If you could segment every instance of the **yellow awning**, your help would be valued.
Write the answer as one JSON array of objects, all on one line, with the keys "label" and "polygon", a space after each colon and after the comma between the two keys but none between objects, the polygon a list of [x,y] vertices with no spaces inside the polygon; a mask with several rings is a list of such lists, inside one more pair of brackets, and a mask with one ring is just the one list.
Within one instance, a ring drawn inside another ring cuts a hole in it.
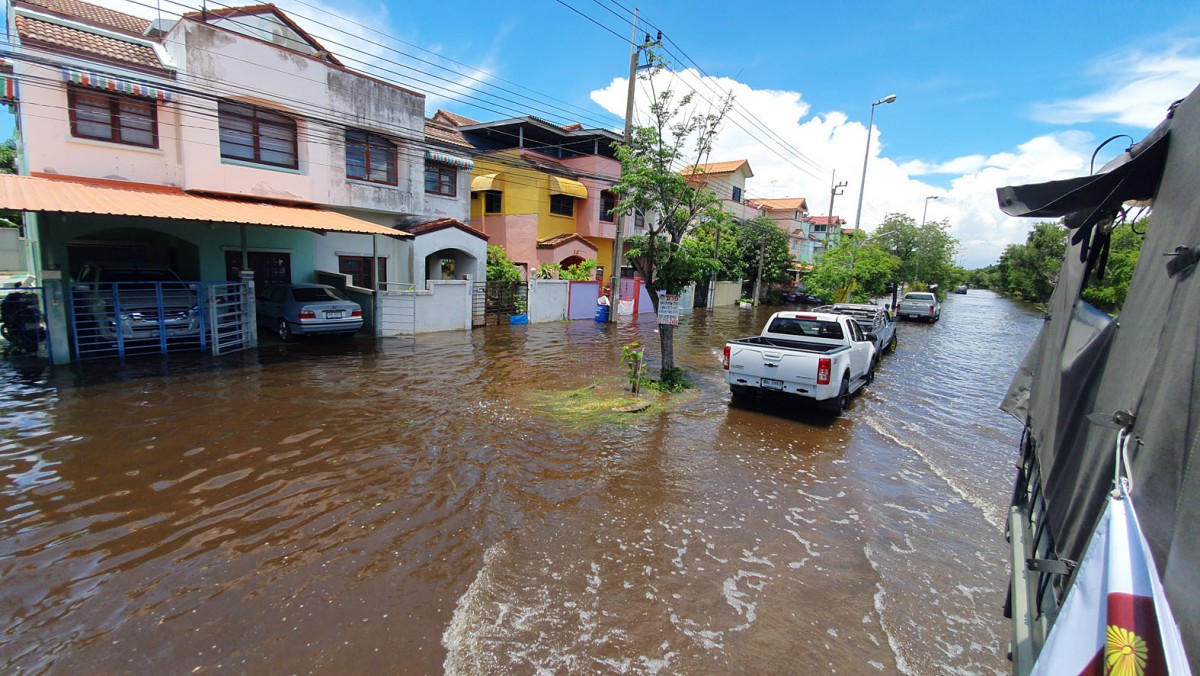
[{"label": "yellow awning", "polygon": [[555,176],[550,176],[550,193],[568,195],[580,199],[585,199],[589,196],[586,187],[581,183],[571,179]]},{"label": "yellow awning", "polygon": [[202,222],[214,222],[405,237],[408,233],[338,213],[317,208],[286,206],[257,202],[247,199],[230,199],[185,193],[179,188],[141,184],[125,184],[117,181],[98,179],[54,179],[34,176],[0,175],[0,208],[24,211],[130,216]]},{"label": "yellow awning", "polygon": [[503,190],[503,178],[502,174],[497,173],[474,176],[471,182],[471,191],[476,192],[496,190]]}]

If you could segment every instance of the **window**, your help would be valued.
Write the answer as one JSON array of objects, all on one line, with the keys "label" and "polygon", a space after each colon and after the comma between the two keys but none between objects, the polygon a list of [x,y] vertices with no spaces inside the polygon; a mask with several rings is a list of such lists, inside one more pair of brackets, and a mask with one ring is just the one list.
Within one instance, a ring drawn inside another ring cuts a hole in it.
[{"label": "window", "polygon": [[425,168],[425,192],[450,197],[456,197],[457,175],[457,169],[453,166],[437,163],[427,162]]},{"label": "window", "polygon": [[219,128],[221,157],[225,158],[288,168],[298,168],[297,151],[297,126],[294,120],[284,115],[246,105],[221,101],[218,105]]},{"label": "window", "polygon": [[484,213],[502,213],[502,195],[501,191],[492,190],[484,191]]},{"label": "window", "polygon": [[612,213],[616,206],[616,197],[614,193],[607,191],[601,191],[601,203],[599,220],[603,222],[607,222],[611,223],[615,221],[616,216]]},{"label": "window", "polygon": [[[350,256],[338,255],[339,273],[350,275],[354,286],[367,289],[376,289],[375,281],[371,273],[371,264],[372,258],[368,256]],[[380,257],[376,259],[377,263],[377,277],[380,289],[387,281],[386,269],[387,258]]]},{"label": "window", "polygon": [[359,130],[346,130],[345,136],[346,158],[346,174],[347,178],[392,185],[397,185],[396,156],[396,145],[383,136]]},{"label": "window", "polygon": [[811,230],[815,233],[825,233],[827,230],[827,224],[813,224]]},{"label": "window", "polygon": [[157,106],[154,100],[94,90],[70,87],[68,91],[69,114],[72,136],[153,148],[158,148],[157,127]]},{"label": "window", "polygon": [[637,228],[643,228],[646,226],[644,213],[640,211],[634,211],[634,226]]},{"label": "window", "polygon": [[[254,272],[255,285],[259,288],[265,288],[270,285],[291,283],[290,253],[282,252],[248,251],[247,256],[248,269]],[[225,250],[226,281],[238,281],[242,262],[242,250],[231,250]]]},{"label": "window", "polygon": [[732,200],[740,203],[742,199],[742,188],[735,186],[732,189]]},{"label": "window", "polygon": [[574,208],[575,198],[569,195],[553,194],[550,197],[550,213],[553,214],[570,217],[574,215]]}]

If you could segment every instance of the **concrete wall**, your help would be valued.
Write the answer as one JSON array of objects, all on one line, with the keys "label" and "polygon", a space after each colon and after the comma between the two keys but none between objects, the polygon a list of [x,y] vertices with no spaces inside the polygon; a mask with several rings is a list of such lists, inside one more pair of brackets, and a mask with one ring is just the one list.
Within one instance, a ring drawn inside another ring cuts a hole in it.
[{"label": "concrete wall", "polygon": [[531,323],[555,321],[564,321],[568,319],[567,307],[570,282],[562,280],[540,280],[534,279],[529,282],[529,318]]},{"label": "concrete wall", "polygon": [[741,295],[742,281],[722,281],[717,282],[714,297],[714,306],[731,305],[735,304],[738,299]]},{"label": "concrete wall", "polygon": [[24,254],[20,239],[20,231],[16,228],[0,227],[0,272],[12,272],[25,271]]},{"label": "concrete wall", "polygon": [[475,281],[483,281],[486,276],[486,253],[487,241],[463,230],[451,227],[420,235],[412,241],[414,265],[414,282],[418,288],[424,287],[426,280],[441,279],[441,270],[431,269],[431,265],[436,265],[437,261],[429,261],[428,257],[439,252],[452,251],[455,262],[454,279],[461,279],[465,274]]},{"label": "concrete wall", "polygon": [[381,292],[378,299],[380,310],[379,335],[386,337],[405,336],[410,329],[407,305],[409,297],[414,304],[415,315],[411,329],[418,333],[465,330],[471,330],[471,283],[466,281],[429,281],[425,291],[395,291]]}]

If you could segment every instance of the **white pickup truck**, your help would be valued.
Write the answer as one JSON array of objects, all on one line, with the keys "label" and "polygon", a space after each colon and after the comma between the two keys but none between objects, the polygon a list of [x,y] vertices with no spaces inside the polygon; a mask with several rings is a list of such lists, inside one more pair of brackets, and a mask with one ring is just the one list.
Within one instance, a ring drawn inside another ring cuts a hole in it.
[{"label": "white pickup truck", "polygon": [[874,379],[875,347],[852,316],[824,313],[780,312],[772,315],[760,335],[728,341],[724,349],[723,362],[727,382],[734,397],[743,397],[762,391],[786,393],[813,400],[826,411],[838,414],[847,407],[850,395]]},{"label": "white pickup truck", "polygon": [[923,320],[931,323],[940,320],[941,304],[934,292],[909,292],[899,301],[897,309],[897,317],[914,320]]}]

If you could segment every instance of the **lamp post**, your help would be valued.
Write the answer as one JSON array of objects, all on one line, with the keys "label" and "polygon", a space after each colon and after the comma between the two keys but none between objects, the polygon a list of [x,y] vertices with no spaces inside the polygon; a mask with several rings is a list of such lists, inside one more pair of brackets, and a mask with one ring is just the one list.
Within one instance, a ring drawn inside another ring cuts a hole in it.
[{"label": "lamp post", "polygon": [[891,94],[872,103],[871,108],[866,147],[858,204],[855,222],[855,231],[861,230],[861,215],[865,186],[865,182],[873,125],[874,108],[878,105],[883,104],[889,104],[895,101],[897,97],[895,94]]},{"label": "lamp post", "polygon": [[923,215],[921,223],[922,227],[925,224],[929,200],[935,200],[940,199],[940,196],[927,196],[925,199]]}]

